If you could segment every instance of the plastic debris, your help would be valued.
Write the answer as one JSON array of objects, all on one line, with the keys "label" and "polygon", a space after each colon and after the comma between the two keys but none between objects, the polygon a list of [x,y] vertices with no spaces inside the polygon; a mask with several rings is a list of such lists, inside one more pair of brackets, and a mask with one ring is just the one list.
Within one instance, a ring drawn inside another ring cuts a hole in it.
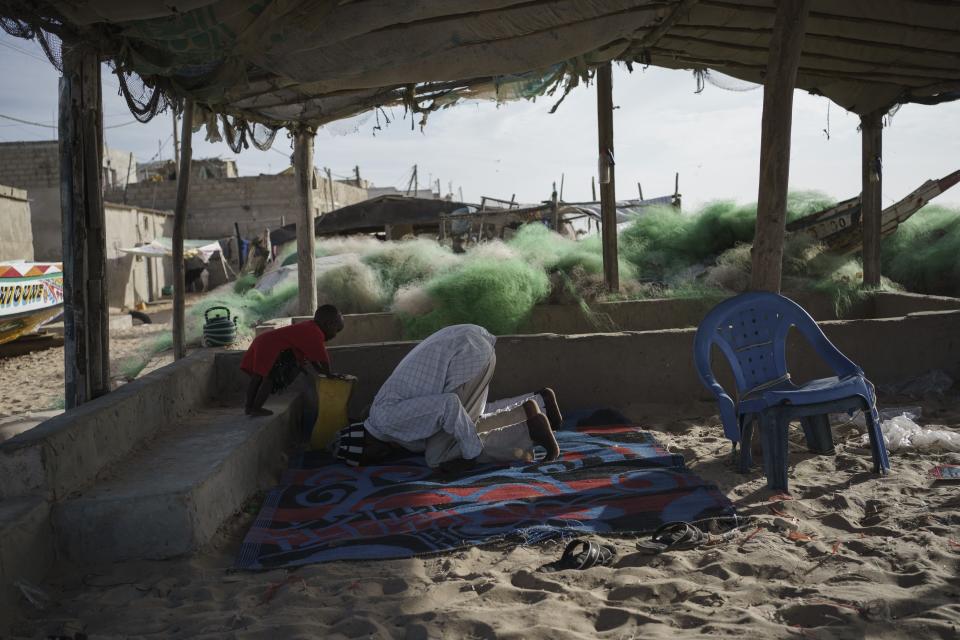
[{"label": "plastic debris", "polygon": [[955,481],[960,481],[960,465],[939,465],[930,470],[930,475],[934,477],[936,480]]},{"label": "plastic debris", "polygon": [[[922,408],[918,406],[907,406],[903,407],[894,407],[878,409],[882,421],[891,420],[899,416],[905,416],[914,421],[918,420],[922,415]],[[830,422],[835,425],[848,424],[854,424],[862,429],[866,429],[866,420],[863,411],[857,410],[853,414],[839,413],[830,414]]]},{"label": "plastic debris", "polygon": [[[940,449],[950,451],[960,451],[960,432],[952,431],[941,425],[933,425],[929,428],[924,428],[920,426],[905,414],[881,422],[881,431],[888,451],[902,451]],[[869,445],[868,435],[862,435],[862,444]]]}]

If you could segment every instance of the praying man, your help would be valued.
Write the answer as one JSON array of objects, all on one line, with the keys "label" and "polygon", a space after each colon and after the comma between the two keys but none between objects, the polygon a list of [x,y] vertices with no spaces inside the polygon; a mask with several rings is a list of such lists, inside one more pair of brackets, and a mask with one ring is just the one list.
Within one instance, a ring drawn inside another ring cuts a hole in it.
[{"label": "praying man", "polygon": [[344,327],[344,320],[338,309],[332,305],[323,305],[317,309],[312,320],[298,323],[266,332],[255,338],[242,359],[241,369],[250,376],[245,405],[245,413],[250,416],[263,416],[273,414],[263,406],[270,393],[282,391],[309,365],[315,375],[330,375],[330,359],[325,346],[328,341],[333,340]]},{"label": "praying man", "polygon": [[534,445],[541,445],[546,451],[545,461],[555,460],[561,451],[553,432],[563,421],[553,391],[547,389],[487,405],[489,385],[496,365],[495,346],[496,338],[479,325],[464,324],[445,327],[427,338],[406,355],[376,395],[366,421],[340,431],[336,457],[351,465],[369,465],[381,461],[397,447],[424,455],[428,466],[446,471],[459,471],[479,462],[534,462]]}]

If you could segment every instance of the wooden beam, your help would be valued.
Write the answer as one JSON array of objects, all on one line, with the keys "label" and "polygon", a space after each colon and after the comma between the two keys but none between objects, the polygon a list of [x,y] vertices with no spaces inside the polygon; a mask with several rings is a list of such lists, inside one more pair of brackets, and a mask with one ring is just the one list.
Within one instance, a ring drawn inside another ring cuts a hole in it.
[{"label": "wooden beam", "polygon": [[789,174],[793,95],[810,0],[781,0],[777,5],[769,51],[764,92],[761,133],[760,168],[757,217],[752,255],[752,289],[779,292],[781,284],[782,258],[785,229]]},{"label": "wooden beam", "polygon": [[609,292],[619,292],[619,286],[615,182],[612,80],[612,68],[609,62],[597,67],[597,91],[600,195],[601,207],[603,261],[605,283]]},{"label": "wooden beam", "polygon": [[881,272],[880,259],[882,195],[882,112],[872,112],[861,117],[862,151],[862,178],[861,215],[863,239],[863,284],[867,287],[876,287],[880,286]]},{"label": "wooden beam", "polygon": [[59,147],[64,288],[64,406],[69,410],[110,391],[105,225],[102,195],[102,167],[103,131],[100,62],[96,52],[64,43],[63,54],[63,75],[59,84]]},{"label": "wooden beam", "polygon": [[317,306],[317,291],[315,279],[315,248],[316,242],[314,222],[315,215],[314,192],[313,186],[314,142],[315,131],[304,126],[295,132],[294,147],[294,158],[295,172],[301,200],[301,209],[297,224],[299,311],[301,315],[313,315]]},{"label": "wooden beam", "polygon": [[193,103],[190,98],[184,101],[182,120],[182,130],[177,179],[177,192],[175,205],[172,244],[173,278],[173,347],[175,360],[186,356],[185,306],[185,275],[184,252],[185,222],[187,213],[188,193],[191,170],[192,144]]}]

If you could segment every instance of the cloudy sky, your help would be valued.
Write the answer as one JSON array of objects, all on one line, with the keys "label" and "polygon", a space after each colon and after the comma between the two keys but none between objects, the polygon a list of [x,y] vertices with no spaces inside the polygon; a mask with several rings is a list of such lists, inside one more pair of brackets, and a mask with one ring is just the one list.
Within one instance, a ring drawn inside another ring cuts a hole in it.
[{"label": "cloudy sky", "polygon": [[[362,175],[379,186],[405,186],[412,166],[418,164],[421,184],[439,179],[445,192],[450,184],[471,202],[488,195],[533,202],[549,197],[552,182],[564,179],[564,200],[590,200],[590,179],[596,168],[596,99],[594,86],[575,89],[555,114],[548,114],[556,99],[545,97],[533,102],[467,104],[431,115],[423,132],[395,108],[392,123],[373,135],[374,120],[362,117],[320,130],[316,143],[316,164],[346,178],[358,164]],[[619,67],[614,74],[615,128],[618,198],[636,197],[638,181],[647,197],[673,193],[674,174],[679,171],[685,210],[715,199],[756,201],[762,90],[733,80],[734,91],[708,84],[698,95],[692,72],[635,68],[632,74]],[[839,199],[854,196],[860,190],[860,140],[857,117],[821,98],[797,92],[794,107],[791,190],[817,190]],[[960,167],[960,103],[935,106],[908,105],[901,109],[884,131],[884,204],[892,203],[929,178],[939,178]],[[58,75],[35,42],[0,36],[0,74],[5,80],[0,100],[0,115],[56,125]],[[134,123],[110,73],[104,73],[105,134],[108,146],[133,152],[139,161],[171,157],[172,121],[167,113],[146,124]],[[200,132],[194,139],[194,156],[236,158],[242,175],[279,172],[289,165],[290,142],[281,132],[271,151],[248,150],[235,157],[226,145],[205,143]],[[53,139],[56,129],[20,124],[0,117],[0,141]],[[960,186],[938,199],[938,203],[960,206]]]}]

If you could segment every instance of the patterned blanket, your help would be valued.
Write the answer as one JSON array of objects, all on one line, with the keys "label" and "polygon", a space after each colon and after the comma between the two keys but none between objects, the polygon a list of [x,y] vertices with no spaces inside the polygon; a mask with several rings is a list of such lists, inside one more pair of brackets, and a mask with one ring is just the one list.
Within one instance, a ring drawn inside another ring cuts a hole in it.
[{"label": "patterned blanket", "polygon": [[328,455],[305,454],[294,469],[287,470],[281,484],[269,494],[239,553],[238,568],[264,569],[338,560],[402,558],[512,539],[520,542],[587,533],[647,533],[665,522],[733,515],[733,505],[717,488],[686,469],[682,457],[666,452],[651,434],[628,425],[583,427],[556,433],[564,455],[552,464],[478,467],[457,478],[449,478],[426,467],[422,458],[408,458],[381,466],[355,468],[331,461]]}]

